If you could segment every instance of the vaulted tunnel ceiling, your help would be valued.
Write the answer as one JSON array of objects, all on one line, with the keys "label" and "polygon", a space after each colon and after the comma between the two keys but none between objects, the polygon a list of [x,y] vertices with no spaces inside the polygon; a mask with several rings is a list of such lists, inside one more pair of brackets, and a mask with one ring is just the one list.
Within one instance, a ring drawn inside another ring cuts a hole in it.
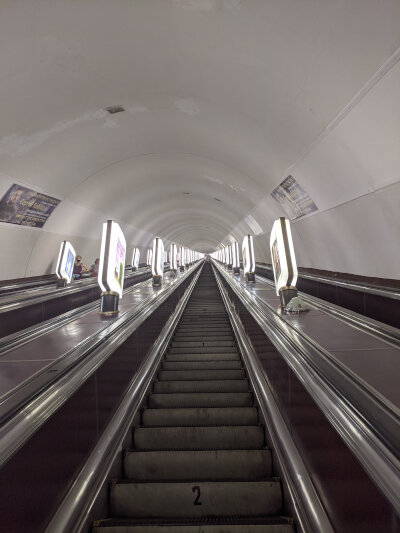
[{"label": "vaulted tunnel ceiling", "polygon": [[[274,218],[286,214],[270,193],[291,172],[320,208],[316,213],[293,224],[300,265],[392,277],[395,270],[374,260],[372,249],[377,246],[393,262],[400,258],[389,244],[400,236],[400,222],[395,214],[400,195],[399,53],[400,41],[400,3],[396,0],[144,0],[3,0],[0,5],[0,196],[15,182],[63,200],[41,230],[0,225],[1,242],[14,247],[13,262],[21,265],[21,275],[38,274],[52,267],[49,258],[60,239],[70,238],[84,255],[97,256],[101,222],[109,217],[119,221],[130,245],[148,246],[155,234],[201,251],[213,251],[219,244],[256,230],[260,260],[268,260],[268,234]],[[10,277],[11,262],[3,261],[0,277]],[[120,104],[125,111],[111,115],[105,109]],[[369,225],[373,219],[382,228],[374,234]],[[323,247],[324,236],[329,236],[329,247]],[[366,223],[367,241],[360,225]]]}]

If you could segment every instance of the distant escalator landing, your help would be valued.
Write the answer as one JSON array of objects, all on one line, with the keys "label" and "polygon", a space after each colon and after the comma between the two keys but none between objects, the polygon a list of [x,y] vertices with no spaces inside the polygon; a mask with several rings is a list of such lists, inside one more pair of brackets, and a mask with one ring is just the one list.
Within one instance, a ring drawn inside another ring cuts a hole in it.
[{"label": "distant escalator landing", "polygon": [[133,428],[132,447],[124,453],[124,468],[125,478],[113,481],[110,488],[110,500],[111,518],[94,523],[94,533],[291,533],[295,531],[291,519],[284,516],[281,482],[273,473],[271,451],[266,447],[265,434],[232,329],[210,265],[206,263],[182,316],[141,415],[141,424]]}]

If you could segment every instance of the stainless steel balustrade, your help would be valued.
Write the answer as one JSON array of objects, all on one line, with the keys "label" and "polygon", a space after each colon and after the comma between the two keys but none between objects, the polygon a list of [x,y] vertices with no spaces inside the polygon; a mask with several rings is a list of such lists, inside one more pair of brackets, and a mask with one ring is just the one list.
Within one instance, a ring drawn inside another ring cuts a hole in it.
[{"label": "stainless steel balustrade", "polygon": [[217,282],[243,357],[250,380],[256,393],[257,399],[269,432],[272,446],[278,458],[281,470],[291,496],[298,523],[303,533],[334,533],[333,527],[326,513],[300,455],[291,437],[290,433],[280,412],[268,383],[268,379],[248,338],[241,322],[235,312],[218,276],[216,275]]},{"label": "stainless steel balustrade", "polygon": [[[398,329],[387,324],[383,323],[350,310],[347,310],[335,304],[327,302],[321,299],[299,291],[299,294],[305,302],[347,323],[350,323],[365,332],[371,334],[384,341],[391,344],[396,348],[400,349],[400,333]],[[272,281],[257,275],[256,278],[257,282],[265,284],[272,288],[276,286]]]},{"label": "stainless steel balustrade", "polygon": [[141,367],[132,381],[121,403],[102,436],[75,480],[47,528],[45,533],[64,533],[79,532],[85,526],[91,508],[104,483],[106,482],[109,471],[118,454],[121,450],[125,436],[133,422],[134,417],[144,398],[149,385],[153,380],[164,352],[168,346],[177,324],[200,274],[201,269],[199,269],[180,301],[174,313],[167,322]]},{"label": "stainless steel balustrade", "polygon": [[331,354],[311,343],[287,324],[277,313],[265,305],[252,294],[237,285],[217,262],[213,261],[215,267],[246,307],[308,391],[311,396],[362,465],[370,477],[400,515],[400,462],[393,450],[400,451],[400,415],[388,401],[360,381],[350,372],[346,372],[344,368],[335,361]]},{"label": "stainless steel balustrade", "polygon": [[0,466],[4,465],[23,445],[74,393],[135,330],[140,325],[151,315],[160,304],[164,302],[179,285],[200,266],[196,264],[179,278],[172,280],[170,284],[118,319],[106,329],[101,331],[101,335],[96,334],[89,337],[88,341],[69,352],[58,365],[59,369],[57,380],[48,386],[21,409],[8,421],[0,429]]},{"label": "stainless steel balustrade", "polygon": [[[68,295],[78,293],[84,290],[90,289],[98,286],[97,278],[88,278],[89,281],[77,284],[73,283],[65,288],[57,289],[55,285],[39,289],[33,289],[29,293],[29,289],[17,294],[15,292],[8,295],[0,296],[0,314],[20,309],[30,305],[40,303],[59,298],[62,298]],[[149,268],[145,268],[140,271],[133,272],[133,273],[126,277],[129,279],[135,278],[150,272]]]},{"label": "stainless steel balustrade", "polygon": [[[325,277],[302,273],[298,273],[300,278],[309,279],[313,281],[324,283],[330,285],[339,286],[343,288],[360,292],[363,292],[392,299],[400,300],[400,291],[389,287],[387,288],[348,281],[341,279]],[[263,269],[273,273],[272,266],[263,265],[263,264],[256,263],[256,268]]]},{"label": "stainless steel balustrade", "polygon": [[[99,308],[99,300],[96,300],[85,305],[61,314],[20,331],[11,334],[0,339],[0,356],[2,356],[15,348],[33,340],[57,327],[61,326],[84,315],[90,311]],[[143,285],[149,282],[149,280],[145,280],[143,281],[131,286],[124,290],[124,295],[139,291]]]}]

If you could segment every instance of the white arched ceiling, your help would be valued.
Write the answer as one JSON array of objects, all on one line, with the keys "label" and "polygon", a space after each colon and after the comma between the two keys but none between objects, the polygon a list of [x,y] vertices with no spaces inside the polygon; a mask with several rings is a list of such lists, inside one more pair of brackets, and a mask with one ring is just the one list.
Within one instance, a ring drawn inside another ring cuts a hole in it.
[{"label": "white arched ceiling", "polygon": [[[52,269],[59,241],[68,237],[89,263],[98,255],[101,223],[109,217],[119,221],[130,245],[148,246],[155,234],[201,251],[212,251],[221,243],[255,232],[258,260],[269,260],[268,239],[273,219],[286,214],[269,194],[290,172],[315,201],[320,210],[292,224],[298,261],[302,266],[385,277],[398,277],[400,229],[400,52],[400,2],[396,0],[155,0],[1,0],[0,13],[0,196],[15,182],[63,200],[41,230],[0,223],[0,242],[9,250],[1,259],[0,278],[41,274]],[[105,108],[121,104],[126,111],[111,116]]]}]

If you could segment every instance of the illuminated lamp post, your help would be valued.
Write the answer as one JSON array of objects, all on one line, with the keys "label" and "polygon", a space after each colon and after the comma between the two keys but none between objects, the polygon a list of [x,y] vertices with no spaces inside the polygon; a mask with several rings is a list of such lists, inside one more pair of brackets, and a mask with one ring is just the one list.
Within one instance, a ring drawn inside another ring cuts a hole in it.
[{"label": "illuminated lamp post", "polygon": [[138,269],[140,257],[140,252],[139,248],[135,247],[133,250],[132,259],[132,271],[136,271]]},{"label": "illuminated lamp post", "polygon": [[232,270],[232,247],[233,246],[229,245],[226,247],[227,263],[227,268],[228,270]]},{"label": "illuminated lamp post", "polygon": [[147,266],[151,266],[152,264],[152,256],[153,252],[151,248],[149,250],[148,248],[147,254],[147,258],[146,262]]},{"label": "illuminated lamp post", "polygon": [[240,273],[240,265],[239,250],[239,246],[237,241],[234,241],[231,246],[232,246],[232,264],[233,274],[235,275],[239,275]]},{"label": "illuminated lamp post", "polygon": [[296,286],[298,276],[298,272],[294,250],[290,224],[289,220],[283,217],[281,217],[274,222],[270,238],[270,248],[273,267],[276,290],[276,294],[280,296],[280,302],[282,309],[288,312],[295,312],[305,311],[310,310],[298,296],[298,292]]},{"label": "illuminated lamp post", "polygon": [[108,220],[103,226],[98,277],[98,282],[102,290],[100,308],[100,313],[104,315],[112,315],[118,313],[118,307],[119,299],[122,298],[123,291],[126,249],[126,241],[123,233],[118,223]]},{"label": "illuminated lamp post", "polygon": [[61,241],[60,249],[56,267],[57,284],[57,288],[62,288],[67,286],[71,281],[75,261],[76,253],[73,247],[70,242],[66,241]]},{"label": "illuminated lamp post", "polygon": [[254,254],[253,237],[250,235],[246,235],[243,240],[242,246],[243,266],[245,277],[247,283],[255,283],[255,261]]},{"label": "illuminated lamp post", "polygon": [[153,242],[152,255],[152,264],[151,264],[153,280],[153,286],[158,287],[162,285],[163,276],[164,270],[164,247],[162,239],[158,237],[156,237]]},{"label": "illuminated lamp post", "polygon": [[180,272],[184,272],[186,264],[185,257],[185,248],[181,246],[180,249]]},{"label": "illuminated lamp post", "polygon": [[174,272],[178,271],[177,270],[177,248],[176,244],[172,243],[170,247],[170,269]]}]

